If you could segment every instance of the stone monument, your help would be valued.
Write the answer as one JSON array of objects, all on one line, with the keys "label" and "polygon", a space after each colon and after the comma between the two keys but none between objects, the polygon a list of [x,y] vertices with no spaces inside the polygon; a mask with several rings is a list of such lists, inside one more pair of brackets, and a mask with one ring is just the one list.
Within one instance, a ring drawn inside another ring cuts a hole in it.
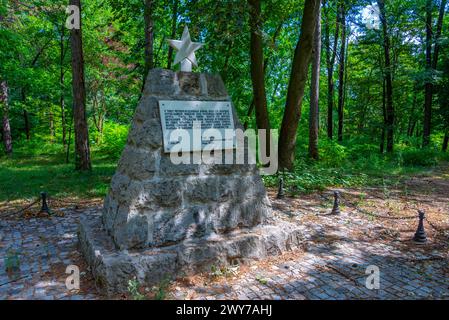
[{"label": "stone monument", "polygon": [[[255,164],[208,164],[204,163],[174,164],[170,157],[169,141],[166,135],[167,127],[179,125],[182,119],[174,118],[173,110],[191,110],[186,115],[204,107],[209,115],[213,113],[209,108],[219,106],[221,115],[227,115],[226,110],[230,111],[232,128],[241,128],[231,101],[220,76],[204,73],[152,69],[148,75],[141,100],[136,110],[128,138],[104,204],[102,215],[85,217],[81,221],[79,231],[80,246],[100,289],[109,294],[126,291],[129,279],[135,278],[142,284],[153,285],[168,277],[173,278],[201,271],[210,271],[211,266],[241,263],[249,259],[259,259],[293,248],[299,244],[302,238],[300,231],[292,224],[275,219],[261,178]],[[222,152],[235,155],[236,150],[231,148]],[[190,69],[193,63],[183,63]],[[192,57],[192,52],[187,52],[187,57]],[[198,151],[192,150],[192,156]]]}]

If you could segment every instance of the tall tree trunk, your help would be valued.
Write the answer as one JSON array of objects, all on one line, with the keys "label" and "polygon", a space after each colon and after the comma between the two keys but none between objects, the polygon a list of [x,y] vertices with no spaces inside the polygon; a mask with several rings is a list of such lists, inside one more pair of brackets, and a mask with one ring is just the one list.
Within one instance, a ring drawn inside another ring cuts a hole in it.
[{"label": "tall tree trunk", "polygon": [[338,98],[338,141],[343,141],[343,127],[344,105],[344,92],[345,84],[344,86],[345,74],[345,63],[346,41],[346,25],[345,8],[345,4],[341,3],[339,11],[340,15],[341,29],[341,43],[339,61],[339,75]]},{"label": "tall tree trunk", "polygon": [[[333,120],[334,98],[334,79],[333,81],[334,66],[336,57],[336,53],[338,42],[340,22],[339,21],[339,14],[336,15],[336,23],[333,46],[331,50],[330,39],[330,29],[329,27],[330,23],[328,14],[329,8],[327,4],[325,7],[326,20],[325,27],[325,38],[326,56],[327,78],[327,85],[328,89],[327,96],[327,135],[329,139],[333,139]],[[331,2],[327,0],[329,3]]]},{"label": "tall tree trunk", "polygon": [[27,110],[25,109],[23,110],[23,114],[25,129],[26,139],[29,141],[31,137],[30,136],[30,130],[29,115]]},{"label": "tall tree trunk", "polygon": [[[25,107],[24,106],[23,113],[24,126],[26,138],[29,141],[31,137],[30,131],[31,131],[29,118],[29,114]],[[22,102],[26,107],[26,92],[25,87],[22,87],[21,90],[21,98]]]},{"label": "tall tree trunk", "polygon": [[[175,39],[177,26],[178,9],[179,5],[179,0],[173,0],[172,15],[171,37],[171,39]],[[171,69],[172,62],[173,58],[173,47],[169,46],[168,54],[168,58],[167,69]]]},{"label": "tall tree trunk", "polygon": [[[76,170],[91,170],[91,163],[89,141],[88,126],[86,116],[86,94],[84,72],[84,64],[82,38],[82,27],[80,21],[80,29],[72,29],[71,34],[72,64],[72,69],[73,77],[72,81],[73,97],[73,110],[75,138],[75,166]],[[78,6],[80,14],[79,18],[81,22],[81,0],[70,0],[70,4],[73,5]]]},{"label": "tall tree trunk", "polygon": [[67,143],[66,134],[67,136],[66,121],[65,101],[64,90],[64,86],[65,76],[64,65],[65,49],[64,45],[65,27],[63,24],[61,28],[60,45],[60,100],[61,117],[62,135],[62,143],[65,147]]},{"label": "tall tree trunk", "polygon": [[145,62],[144,79],[144,83],[149,71],[154,67],[154,22],[153,17],[155,4],[155,0],[145,0],[144,16],[145,26]]},{"label": "tall tree trunk", "polygon": [[314,35],[318,13],[320,9],[320,0],[306,0],[305,2],[300,34],[299,40],[296,47],[293,59],[289,84],[287,94],[286,103],[279,139],[279,165],[281,169],[285,169],[292,170],[294,165],[294,161],[296,141],[296,135],[299,122],[301,115],[301,107],[308,73],[308,69],[313,46]]},{"label": "tall tree trunk", "polygon": [[423,132],[423,147],[428,146],[430,142],[431,127],[432,109],[432,96],[433,86],[431,77],[432,71],[432,11],[433,5],[432,0],[426,0],[426,73],[425,94],[424,109]]},{"label": "tall tree trunk", "polygon": [[[97,142],[99,145],[102,141],[103,135],[104,122],[106,113],[106,104],[104,94],[104,88],[99,89],[99,93],[95,93],[93,99],[93,120],[98,132],[97,138]],[[100,99],[97,98],[98,94],[100,94]]]},{"label": "tall tree trunk", "polygon": [[445,9],[447,2],[447,0],[441,0],[441,4],[440,6],[439,13],[434,40],[434,51],[432,63],[432,67],[435,71],[437,69],[438,63],[440,44],[441,43],[439,43],[442,31],[444,15],[445,13]]},{"label": "tall tree trunk", "polygon": [[[280,32],[285,21],[281,21],[281,22],[278,26],[273,34],[271,41],[271,46],[275,46],[276,40],[279,35]],[[254,110],[255,104],[254,98],[253,98],[247,112],[247,117],[250,118]],[[270,56],[266,56],[263,63],[263,67],[264,77],[266,74],[267,68],[270,61]],[[245,120],[244,125],[245,130],[247,129],[248,125],[248,120],[249,119]],[[226,58],[228,59],[231,56],[228,54]],[[275,91],[274,89],[275,93],[277,89],[277,86],[275,86]],[[225,66],[227,66],[227,62],[226,61]]]},{"label": "tall tree trunk", "polygon": [[265,129],[267,130],[265,138],[267,151],[266,149],[264,154],[269,154],[270,147],[269,143],[270,131],[270,125],[267,105],[264,76],[264,62],[263,53],[262,28],[261,5],[261,0],[248,0],[250,12],[250,27],[251,29],[250,44],[251,66],[250,64],[253,91],[253,95],[256,117],[256,121],[258,129]]},{"label": "tall tree trunk", "polygon": [[314,46],[313,50],[311,90],[310,97],[309,127],[309,147],[308,149],[310,157],[316,160],[319,158],[318,142],[319,120],[319,91],[320,73],[321,51],[321,9],[318,12],[314,37]]},{"label": "tall tree trunk", "polygon": [[[440,45],[439,42],[441,35],[445,10],[447,0],[442,0],[440,5],[439,14],[436,27],[436,32],[433,34],[432,27],[432,11],[433,3],[431,0],[427,0],[426,5],[426,64],[427,80],[425,84],[424,120],[423,133],[423,146],[429,145],[430,141],[432,114],[433,90],[433,72],[437,69]],[[432,43],[434,43],[434,51],[432,57]]]},{"label": "tall tree trunk", "polygon": [[390,56],[390,40],[387,19],[386,21],[386,16],[385,5],[384,0],[379,0],[377,1],[380,11],[380,18],[382,23],[383,39],[383,43],[385,59],[385,66],[384,75],[386,83],[386,118],[387,146],[387,152],[393,152],[394,144],[394,113],[393,96],[392,73],[392,68]]},{"label": "tall tree trunk", "polygon": [[407,136],[412,136],[413,128],[415,122],[414,117],[417,101],[417,91],[416,87],[414,88],[413,99],[412,107],[409,118],[407,133]]},{"label": "tall tree trunk", "polygon": [[446,132],[443,139],[442,150],[444,152],[446,152],[448,148],[449,138],[449,132]]},{"label": "tall tree trunk", "polygon": [[8,86],[6,80],[0,81],[0,103],[2,106],[2,133],[5,152],[8,156],[12,155],[13,150],[12,141],[11,129],[9,119],[9,115],[8,92]]},{"label": "tall tree trunk", "polygon": [[50,142],[52,143],[54,142],[55,132],[54,119],[53,108],[51,104],[49,106],[49,119],[50,137]]},{"label": "tall tree trunk", "polygon": [[385,149],[385,134],[387,125],[386,108],[386,81],[384,77],[383,81],[382,90],[382,108],[383,122],[381,136],[380,149],[380,153],[383,154]]},{"label": "tall tree trunk", "polygon": [[68,139],[66,150],[66,164],[70,163],[69,162],[70,154],[70,149],[72,138],[72,131],[74,116],[73,112],[72,112],[69,124]]}]

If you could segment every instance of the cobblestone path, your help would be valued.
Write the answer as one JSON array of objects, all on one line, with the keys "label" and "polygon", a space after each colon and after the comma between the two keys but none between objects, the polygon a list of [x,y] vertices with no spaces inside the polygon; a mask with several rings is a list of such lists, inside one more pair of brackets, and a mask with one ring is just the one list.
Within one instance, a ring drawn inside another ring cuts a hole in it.
[{"label": "cobblestone path", "polygon": [[[394,235],[390,236],[380,220],[374,221],[348,210],[342,210],[341,215],[335,216],[314,212],[304,214],[283,212],[278,214],[291,221],[296,221],[307,235],[301,249],[267,261],[257,262],[241,267],[239,272],[212,279],[206,275],[187,281],[176,281],[170,288],[169,297],[177,299],[449,299],[448,243],[438,244],[436,238],[429,237],[429,244],[421,246],[400,239]],[[100,208],[92,208],[81,213],[74,210],[67,210],[63,217],[10,220],[0,221],[0,299],[102,299],[95,289],[91,277],[82,257],[77,248],[77,225],[81,214],[98,214]],[[81,291],[69,292],[65,286],[67,265],[78,265],[81,272]],[[367,289],[366,284],[368,266],[373,266],[380,271],[379,289]]]}]

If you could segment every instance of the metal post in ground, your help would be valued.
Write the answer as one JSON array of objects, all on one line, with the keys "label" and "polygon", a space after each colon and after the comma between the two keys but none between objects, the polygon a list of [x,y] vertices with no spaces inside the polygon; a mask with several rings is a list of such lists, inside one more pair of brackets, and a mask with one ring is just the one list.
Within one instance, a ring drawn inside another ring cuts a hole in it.
[{"label": "metal post in ground", "polygon": [[420,210],[418,210],[419,215],[418,216],[419,219],[418,226],[417,230],[414,236],[413,241],[420,244],[428,242],[427,241],[427,237],[424,228],[423,220],[425,219],[425,212]]},{"label": "metal post in ground", "polygon": [[45,213],[50,214],[50,211],[47,202],[47,193],[43,192],[41,193],[42,205],[40,212],[41,213]]},{"label": "metal post in ground", "polygon": [[339,191],[334,191],[334,203],[333,208],[331,214],[336,215],[340,214],[340,210],[339,206],[340,202],[340,195]]},{"label": "metal post in ground", "polygon": [[284,186],[284,181],[282,177],[279,180],[279,187],[277,197],[279,199],[283,199],[285,197]]}]

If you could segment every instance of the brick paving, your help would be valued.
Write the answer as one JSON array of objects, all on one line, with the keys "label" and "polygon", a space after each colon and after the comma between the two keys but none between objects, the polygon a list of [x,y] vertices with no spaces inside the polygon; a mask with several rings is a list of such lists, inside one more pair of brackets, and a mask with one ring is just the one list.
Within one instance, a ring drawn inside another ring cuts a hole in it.
[{"label": "brick paving", "polygon": [[[87,270],[81,270],[84,264],[81,255],[77,249],[77,228],[80,214],[75,211],[65,210],[65,217],[38,218],[0,221],[0,300],[9,299],[31,299],[48,300],[71,299],[75,300],[84,299],[97,299],[96,292],[71,292],[66,289],[65,280],[69,275],[65,273],[67,265],[80,265],[81,281],[90,277]],[[87,211],[83,214],[92,214],[99,209],[95,208]]]},{"label": "brick paving", "polygon": [[[334,300],[347,299],[449,299],[448,241],[435,246],[436,239],[429,238],[429,245],[419,246],[393,238],[378,238],[384,228],[381,221],[371,221],[365,217],[343,211],[341,215],[334,216],[313,212],[307,214],[291,212],[287,214],[277,213],[283,218],[297,222],[307,235],[302,250],[265,262],[255,262],[249,265],[237,275],[214,281],[192,283],[176,282],[171,285],[170,297],[176,299],[328,299]],[[98,214],[100,208],[92,208],[81,212],[66,209],[63,217],[25,219],[0,221],[0,299],[45,299],[49,300],[66,299],[76,300],[85,299],[103,299],[94,288],[92,279],[82,257],[77,248],[77,225],[81,214]],[[81,273],[81,291],[68,292],[65,285],[65,268],[72,264],[79,265]],[[377,266],[380,271],[380,288],[371,290],[366,287],[365,283],[368,276],[365,272],[369,265]]]}]

